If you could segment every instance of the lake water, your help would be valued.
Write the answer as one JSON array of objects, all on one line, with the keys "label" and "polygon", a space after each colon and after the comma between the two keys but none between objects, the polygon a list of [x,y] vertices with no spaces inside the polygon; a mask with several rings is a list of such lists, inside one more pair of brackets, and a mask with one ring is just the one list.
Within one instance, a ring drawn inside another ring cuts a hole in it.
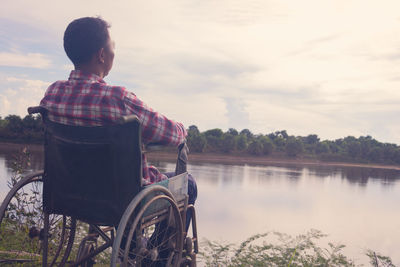
[{"label": "lake water", "polygon": [[[188,166],[189,170],[197,180],[199,193],[196,205],[199,238],[232,243],[239,243],[254,234],[277,231],[293,235],[303,234],[311,229],[318,229],[329,236],[322,241],[346,244],[344,252],[358,263],[368,263],[368,259],[363,254],[367,248],[391,257],[395,264],[400,266],[400,171],[379,169],[346,167],[281,165],[277,166],[260,166],[193,163]],[[0,151],[0,197],[3,198],[7,189],[7,180],[11,174],[9,169],[15,150]],[[31,169],[40,169],[43,163],[41,153],[33,153]],[[174,164],[165,162],[152,162],[163,171],[170,171],[174,169]]]}]

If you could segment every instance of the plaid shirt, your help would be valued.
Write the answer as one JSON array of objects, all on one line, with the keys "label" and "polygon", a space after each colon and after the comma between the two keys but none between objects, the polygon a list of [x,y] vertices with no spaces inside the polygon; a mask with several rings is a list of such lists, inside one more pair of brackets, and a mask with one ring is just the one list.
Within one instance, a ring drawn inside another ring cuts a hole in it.
[{"label": "plaid shirt", "polygon": [[[126,115],[135,114],[139,119],[142,125],[142,140],[144,144],[149,143],[155,143],[166,145],[177,146],[184,141],[187,134],[184,126],[180,123],[175,122],[156,112],[147,106],[132,93],[127,91],[124,87],[107,85],[105,81],[98,76],[93,74],[86,74],[79,71],[72,71],[68,81],[58,81],[49,86],[40,104],[49,111],[48,118],[53,121],[64,124],[82,126],[97,126],[113,124],[120,117]],[[165,175],[160,173],[154,166],[147,166],[147,161],[143,153],[143,176],[146,185],[166,179]]]}]

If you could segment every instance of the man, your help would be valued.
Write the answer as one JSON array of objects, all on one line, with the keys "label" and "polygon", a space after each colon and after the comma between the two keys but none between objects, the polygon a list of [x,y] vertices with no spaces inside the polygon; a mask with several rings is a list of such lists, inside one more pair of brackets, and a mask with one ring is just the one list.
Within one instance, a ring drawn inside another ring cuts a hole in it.
[{"label": "man", "polygon": [[[68,81],[58,81],[49,86],[40,104],[48,110],[48,118],[53,121],[64,124],[83,126],[97,126],[114,124],[122,115],[136,114],[142,125],[142,140],[144,144],[151,143],[173,146],[177,146],[183,142],[187,134],[185,128],[181,123],[175,122],[156,112],[145,104],[134,94],[128,91],[124,87],[108,85],[103,79],[109,72],[113,65],[115,45],[110,36],[108,23],[99,17],[84,17],[73,21],[69,24],[64,34],[64,48],[67,55],[74,65],[75,70],[71,71]],[[147,166],[146,158],[143,154],[143,177],[146,184],[151,184],[169,178],[164,174],[160,173],[154,166]],[[197,197],[197,188],[194,178],[189,175],[189,203],[193,205]]]}]

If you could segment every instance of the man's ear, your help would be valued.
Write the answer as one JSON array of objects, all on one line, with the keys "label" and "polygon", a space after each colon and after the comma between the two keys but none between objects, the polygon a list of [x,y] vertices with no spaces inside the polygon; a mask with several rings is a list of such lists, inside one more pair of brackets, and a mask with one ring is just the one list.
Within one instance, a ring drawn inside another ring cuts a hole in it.
[{"label": "man's ear", "polygon": [[100,48],[96,54],[96,57],[98,61],[98,62],[103,63],[105,62],[105,59],[104,48],[101,48],[101,50]]}]

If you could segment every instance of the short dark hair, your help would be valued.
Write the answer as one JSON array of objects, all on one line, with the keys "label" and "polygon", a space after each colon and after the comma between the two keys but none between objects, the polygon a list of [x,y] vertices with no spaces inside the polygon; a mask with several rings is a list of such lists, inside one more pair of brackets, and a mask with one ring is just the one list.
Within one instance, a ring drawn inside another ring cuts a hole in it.
[{"label": "short dark hair", "polygon": [[84,17],[75,20],[70,23],[66,29],[64,35],[64,49],[67,55],[74,65],[78,65],[80,64],[89,62],[94,54],[100,49],[105,46],[109,37],[108,29],[111,25],[99,17]]}]

